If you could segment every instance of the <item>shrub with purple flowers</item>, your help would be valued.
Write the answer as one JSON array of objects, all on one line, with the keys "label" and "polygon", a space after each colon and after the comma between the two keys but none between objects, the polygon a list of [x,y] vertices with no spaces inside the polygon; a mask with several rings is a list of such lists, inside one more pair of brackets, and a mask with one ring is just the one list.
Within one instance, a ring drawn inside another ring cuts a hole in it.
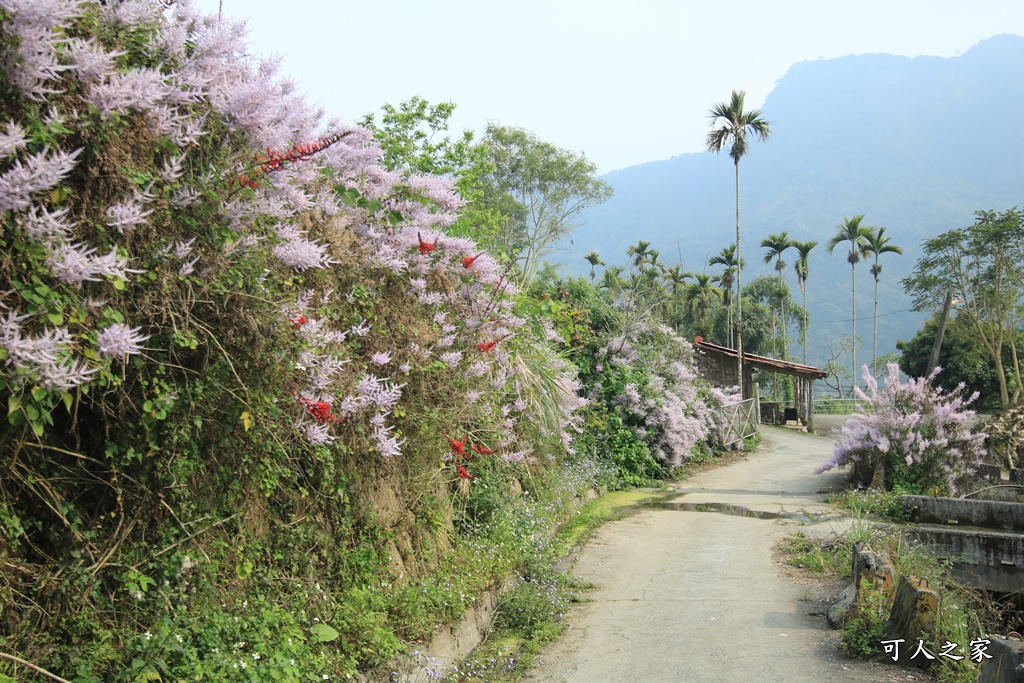
[{"label": "shrub with purple flowers", "polygon": [[836,441],[832,457],[818,468],[818,473],[837,467],[852,466],[852,478],[859,484],[879,483],[887,490],[899,489],[909,493],[929,495],[954,495],[960,491],[965,481],[977,468],[985,454],[984,434],[971,430],[968,423],[975,412],[966,407],[977,398],[977,394],[965,398],[962,385],[949,393],[932,385],[930,378],[911,378],[905,384],[901,379],[898,365],[890,362],[884,387],[880,387],[865,365],[864,378],[867,392],[857,388],[857,397],[861,402],[856,413],[843,426],[840,438]]},{"label": "shrub with purple flowers", "polygon": [[[419,600],[402,587],[431,583],[439,566],[454,577],[475,559],[457,533],[504,506],[519,482],[559,468],[585,402],[578,396],[575,369],[553,350],[548,331],[516,313],[519,293],[505,266],[468,238],[448,233],[463,203],[448,179],[387,171],[369,130],[328,121],[276,74],[278,63],[245,54],[243,25],[204,15],[185,0],[0,0],[0,391],[9,411],[0,432],[0,551],[8,560],[0,579],[0,626],[6,649],[59,674],[83,681],[135,679],[159,670],[165,678],[234,678],[242,661],[250,680],[305,680],[326,670],[340,676],[377,666],[400,648],[400,634],[421,635],[458,616],[479,590],[497,580],[490,570],[467,572],[456,591],[426,591],[437,600]],[[262,605],[271,629],[248,637],[216,608],[247,598]],[[185,556],[202,564],[202,571],[184,572]],[[509,549],[494,567],[514,567]]]}]

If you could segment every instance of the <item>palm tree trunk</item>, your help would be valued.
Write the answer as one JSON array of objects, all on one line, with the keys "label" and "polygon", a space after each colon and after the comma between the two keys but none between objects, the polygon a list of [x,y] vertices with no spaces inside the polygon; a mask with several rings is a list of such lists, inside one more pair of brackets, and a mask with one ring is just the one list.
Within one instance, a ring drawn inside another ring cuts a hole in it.
[{"label": "palm tree trunk", "polygon": [[743,365],[743,352],[742,297],[741,274],[742,269],[740,219],[740,186],[739,163],[738,157],[735,161],[736,203],[736,261],[737,265],[736,280],[736,297],[737,313],[736,322],[738,383],[741,389],[741,399],[746,399],[744,382]]},{"label": "palm tree trunk", "polygon": [[809,314],[807,312],[806,280],[805,279],[802,289],[804,311],[808,318],[805,322],[802,332],[803,352],[803,356],[802,361],[805,366],[807,362],[807,329],[809,325]]},{"label": "palm tree trunk", "polygon": [[878,307],[878,286],[879,282],[876,274],[874,285],[874,304],[873,337],[873,356],[872,371],[873,375],[878,375],[877,360],[877,329]]},{"label": "palm tree trunk", "polygon": [[852,350],[852,386],[857,387],[856,371],[857,367],[856,360],[856,313],[855,264],[851,259],[851,273],[852,313],[852,340],[851,344]]}]

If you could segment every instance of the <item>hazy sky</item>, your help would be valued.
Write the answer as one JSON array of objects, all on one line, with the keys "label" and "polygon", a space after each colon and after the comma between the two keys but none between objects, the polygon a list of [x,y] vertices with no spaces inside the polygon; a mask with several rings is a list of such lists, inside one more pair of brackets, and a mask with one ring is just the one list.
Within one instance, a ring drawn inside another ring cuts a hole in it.
[{"label": "hazy sky", "polygon": [[[248,19],[250,50],[260,55],[284,54],[282,73],[295,79],[311,101],[323,105],[329,114],[351,123],[388,102],[396,104],[417,94],[433,102],[451,100],[457,104],[452,128],[482,130],[488,121],[522,127],[561,147],[584,152],[603,172],[703,149],[710,105],[727,99],[732,89],[747,90],[747,107],[759,106],[790,66],[797,62],[864,53],[953,56],[1000,32],[1024,35],[1024,2],[1017,0],[782,0],[771,2],[740,0],[726,3],[635,0],[630,3],[599,0],[522,0],[498,2],[483,0],[382,0],[355,2],[312,0],[223,0],[225,17]],[[195,0],[201,8],[216,13],[219,0]]]}]

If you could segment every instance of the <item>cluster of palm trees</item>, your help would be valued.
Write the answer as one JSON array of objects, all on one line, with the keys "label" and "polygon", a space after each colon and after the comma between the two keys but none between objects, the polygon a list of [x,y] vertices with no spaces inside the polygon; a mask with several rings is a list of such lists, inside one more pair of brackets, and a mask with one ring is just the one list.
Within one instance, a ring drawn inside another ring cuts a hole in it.
[{"label": "cluster of palm trees", "polygon": [[[630,268],[619,266],[607,266],[595,250],[583,257],[591,265],[590,280],[614,296],[628,292],[633,299],[641,299],[660,308],[661,318],[675,326],[681,332],[685,325],[692,334],[708,335],[713,324],[708,315],[713,311],[715,303],[723,299],[727,293],[715,286],[719,279],[711,274],[687,272],[682,264],[670,265],[663,262],[659,250],[651,248],[651,243],[643,240],[628,247],[627,254],[630,260]],[[605,266],[600,283],[595,283],[597,266]]]},{"label": "cluster of palm trees", "polygon": [[864,257],[874,257],[870,271],[874,279],[873,351],[872,372],[877,374],[878,285],[882,267],[879,261],[881,255],[887,253],[903,254],[902,248],[895,245],[885,235],[886,227],[874,227],[862,225],[864,215],[858,215],[851,218],[844,218],[837,227],[837,231],[829,241],[826,247],[829,253],[833,253],[834,249],[841,244],[849,242],[849,250],[847,260],[851,266],[851,285],[852,361],[853,383],[857,384],[857,368],[856,357],[857,347],[856,324],[857,320],[856,309],[856,265]]},{"label": "cluster of palm trees", "polygon": [[[706,145],[708,150],[717,153],[727,148],[735,166],[736,198],[736,243],[710,262],[725,266],[725,271],[720,277],[735,285],[736,293],[741,291],[742,260],[741,255],[739,160],[749,151],[750,137],[766,142],[770,136],[770,123],[764,119],[759,109],[744,110],[745,92],[733,91],[729,101],[715,104],[707,113],[713,129],[708,135]],[[848,257],[852,270],[852,334],[854,383],[856,380],[856,302],[855,267],[862,256],[875,259],[870,271],[875,279],[873,351],[872,369],[877,371],[878,282],[882,269],[878,257],[885,253],[903,253],[901,248],[893,245],[885,235],[885,227],[873,228],[861,225],[863,214],[839,223],[837,232],[826,245],[830,254],[842,242],[851,242]],[[782,285],[785,266],[781,253],[791,248],[798,250],[798,259],[794,266],[806,309],[806,285],[808,273],[808,254],[818,244],[814,241],[800,242],[789,240],[786,232],[768,236],[760,245],[767,249],[763,262],[770,263],[773,259]],[[743,354],[741,297],[729,295],[729,300],[735,300],[736,312],[735,340],[741,372]],[[788,352],[784,306],[781,312],[783,323],[783,356]],[[806,363],[806,324],[803,329],[803,362]],[[775,326],[773,310],[773,331]]]}]

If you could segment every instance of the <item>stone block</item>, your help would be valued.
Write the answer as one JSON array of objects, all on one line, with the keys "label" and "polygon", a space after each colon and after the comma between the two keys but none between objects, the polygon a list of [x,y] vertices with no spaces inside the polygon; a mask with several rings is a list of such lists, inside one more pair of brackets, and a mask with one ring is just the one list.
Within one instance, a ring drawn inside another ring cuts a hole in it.
[{"label": "stone block", "polygon": [[895,586],[893,569],[881,555],[865,544],[858,543],[854,545],[851,570],[851,584],[837,598],[829,609],[827,616],[828,622],[835,628],[840,628],[845,621],[847,613],[861,598],[862,582],[880,591],[888,598],[892,596]]},{"label": "stone block", "polygon": [[1024,656],[1024,642],[1015,638],[1004,638],[997,636],[989,636],[990,643],[985,650],[992,658],[983,660],[979,674],[978,683],[1024,683],[1024,664],[1022,660]]},{"label": "stone block", "polygon": [[892,639],[905,639],[908,643],[914,642],[920,638],[935,637],[936,621],[938,606],[938,594],[915,577],[901,576],[893,601],[887,625],[887,638]]}]

